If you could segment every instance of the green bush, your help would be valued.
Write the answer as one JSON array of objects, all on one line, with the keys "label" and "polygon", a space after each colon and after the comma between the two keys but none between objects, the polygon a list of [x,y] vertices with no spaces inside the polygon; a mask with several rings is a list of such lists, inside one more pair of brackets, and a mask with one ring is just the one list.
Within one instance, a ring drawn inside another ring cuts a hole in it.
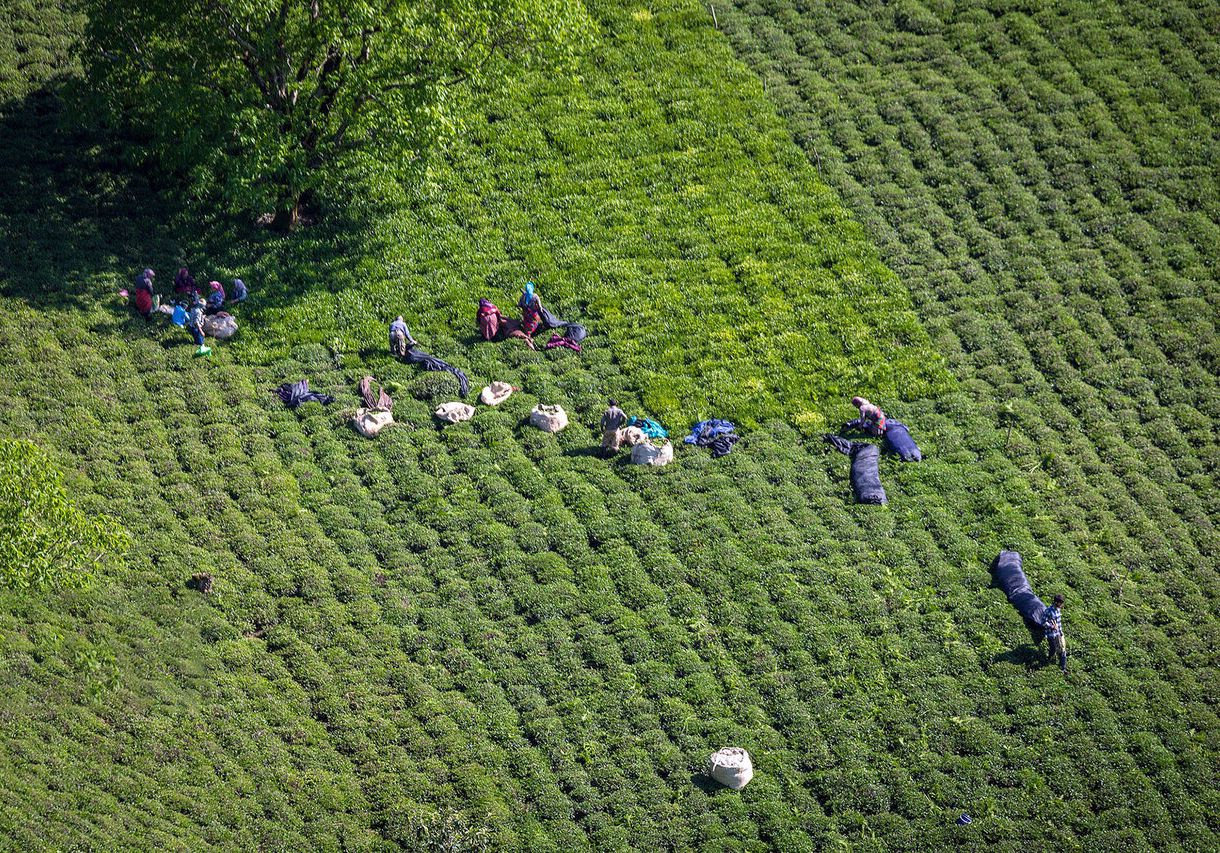
[{"label": "green bush", "polygon": [[62,476],[48,455],[31,442],[0,439],[0,583],[15,589],[86,586],[101,568],[121,557],[130,544],[130,535],[112,518],[84,513],[69,496],[62,483]]}]

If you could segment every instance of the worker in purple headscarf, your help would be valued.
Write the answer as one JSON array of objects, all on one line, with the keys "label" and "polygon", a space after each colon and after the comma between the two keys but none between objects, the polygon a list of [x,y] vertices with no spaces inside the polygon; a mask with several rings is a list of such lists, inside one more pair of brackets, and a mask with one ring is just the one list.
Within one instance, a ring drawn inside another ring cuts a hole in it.
[{"label": "worker in purple headscarf", "polygon": [[226,295],[222,286],[219,281],[211,281],[209,284],[210,292],[207,298],[207,302],[206,309],[208,313],[215,313],[221,310],[225,302]]},{"label": "worker in purple headscarf", "polygon": [[182,267],[175,276],[174,281],[174,293],[187,296],[192,300],[202,292],[186,267]]}]

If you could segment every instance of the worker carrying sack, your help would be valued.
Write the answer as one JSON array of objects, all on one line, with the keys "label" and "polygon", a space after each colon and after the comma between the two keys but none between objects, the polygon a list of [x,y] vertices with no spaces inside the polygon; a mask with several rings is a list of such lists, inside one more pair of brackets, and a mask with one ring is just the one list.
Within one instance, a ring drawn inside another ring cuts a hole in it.
[{"label": "worker carrying sack", "polygon": [[668,464],[673,458],[673,445],[667,442],[658,446],[646,440],[632,446],[630,461],[634,464],[655,466],[660,467]]},{"label": "worker carrying sack", "polygon": [[551,405],[539,404],[530,413],[530,424],[549,433],[557,433],[568,425],[568,417],[562,407],[558,405]]},{"label": "worker carrying sack", "polygon": [[709,758],[709,775],[716,781],[734,790],[739,790],[745,787],[753,777],[753,769],[750,757],[746,750],[738,747],[725,747],[712,754]]}]

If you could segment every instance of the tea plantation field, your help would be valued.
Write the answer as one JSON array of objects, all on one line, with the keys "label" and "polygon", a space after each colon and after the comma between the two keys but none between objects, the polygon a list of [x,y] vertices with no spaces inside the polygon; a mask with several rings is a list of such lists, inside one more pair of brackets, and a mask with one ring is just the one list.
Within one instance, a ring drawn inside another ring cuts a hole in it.
[{"label": "tea plantation field", "polygon": [[[1104,6],[1120,25],[1095,26],[1076,7],[959,12],[934,5],[721,7],[645,3],[593,2],[600,43],[571,77],[515,76],[505,95],[472,94],[465,123],[419,187],[396,199],[364,194],[290,238],[267,235],[164,193],[156,173],[130,167],[120,141],[68,127],[41,65],[6,65],[0,147],[0,436],[32,438],[53,454],[81,505],[116,515],[134,536],[132,552],[84,591],[0,594],[0,848],[18,850],[1211,850],[1220,845],[1217,409],[1217,78],[1214,9]],[[252,285],[239,337],[198,361],[185,334],[133,317],[114,294],[147,264],[165,281],[179,265]],[[910,425],[927,456],[921,465],[882,462],[888,508],[855,505],[844,460],[816,440],[861,391]],[[610,395],[682,435],[695,419],[723,415],[742,423],[743,442],[722,460],[680,444],[674,464],[655,472],[597,458],[595,422]],[[508,308],[524,280],[534,280],[552,308],[592,330],[583,353],[477,341],[470,320],[480,295]],[[1021,549],[1037,592],[1066,594],[1071,673],[1043,665],[987,568],[1001,547]],[[385,323],[400,312],[425,347],[468,371],[474,388],[502,378],[522,391],[464,424],[437,428],[430,408],[456,394],[447,378],[416,376],[385,353]],[[393,428],[368,441],[348,426],[357,380],[367,373],[400,383]],[[749,749],[758,775],[740,794],[708,783],[704,758],[726,743]],[[267,389],[304,376],[338,402],[285,410]],[[70,32],[55,4],[8,13],[12,32]],[[523,425],[535,401],[563,403],[574,424],[554,437]],[[216,581],[208,596],[186,585],[201,570]]]}]

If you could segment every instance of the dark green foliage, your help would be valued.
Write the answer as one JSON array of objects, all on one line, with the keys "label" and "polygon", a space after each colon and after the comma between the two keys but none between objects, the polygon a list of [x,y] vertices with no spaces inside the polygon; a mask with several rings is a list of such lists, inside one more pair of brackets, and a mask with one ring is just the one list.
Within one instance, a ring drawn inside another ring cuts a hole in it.
[{"label": "dark green foliage", "polygon": [[448,372],[432,372],[423,374],[409,384],[408,389],[410,394],[420,400],[427,402],[443,402],[459,399],[460,385],[458,379]]},{"label": "dark green foliage", "polygon": [[84,77],[75,101],[112,127],[136,131],[129,144],[148,166],[159,165],[189,180],[195,195],[216,195],[226,206],[258,215],[271,210],[276,228],[295,228],[306,193],[328,192],[337,195],[374,189],[390,175],[418,177],[421,164],[438,137],[452,131],[454,90],[460,82],[502,83],[505,58],[524,61],[569,56],[587,40],[588,22],[580,3],[501,0],[491,4],[340,1],[327,4],[284,4],[273,8],[244,0],[224,0],[220,3],[147,0],[79,0],[88,19],[79,48]]},{"label": "dark green foliage", "polygon": [[36,592],[52,587],[87,587],[97,572],[119,561],[129,545],[129,537],[113,517],[83,513],[62,485],[62,476],[52,458],[28,441],[0,439],[0,586]]}]

